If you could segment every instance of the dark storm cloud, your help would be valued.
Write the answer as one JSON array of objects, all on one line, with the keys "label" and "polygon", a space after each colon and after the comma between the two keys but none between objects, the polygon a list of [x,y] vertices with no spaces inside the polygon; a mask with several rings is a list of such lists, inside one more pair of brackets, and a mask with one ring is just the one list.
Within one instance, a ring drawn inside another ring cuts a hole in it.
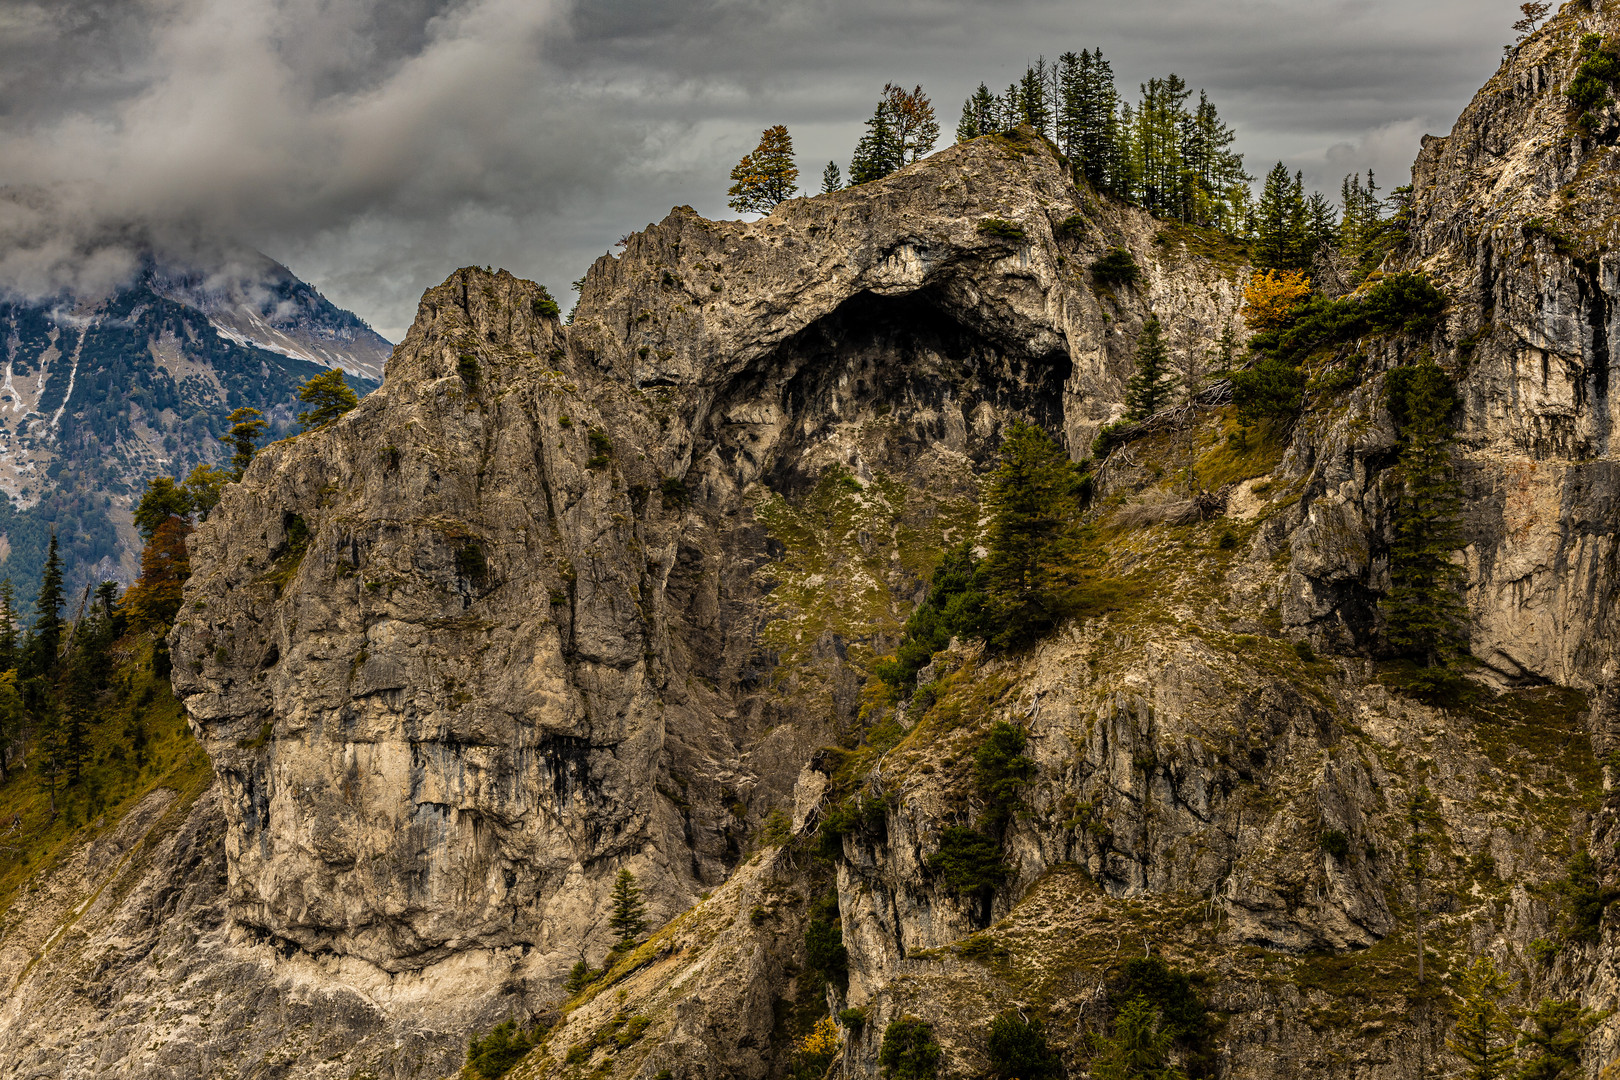
[{"label": "dark storm cloud", "polygon": [[963,97],[981,80],[1000,90],[1036,56],[1101,45],[1128,92],[1149,76],[1174,71],[1213,95],[1258,174],[1280,158],[1331,192],[1344,172],[1374,167],[1390,186],[1403,181],[1422,132],[1442,132],[1496,65],[1515,0],[1143,0],[999,0],[45,0],[0,2],[0,228],[0,285],[37,294],[65,288],[94,293],[129,272],[133,236],[183,248],[226,236],[262,248],[395,337],[404,332],[419,292],[465,262],[504,265],[558,291],[616,239],[684,202],[723,215],[727,171],[767,124],[786,121],[795,133],[807,187],[829,157],[843,164],[883,82],[921,83],[934,97],[948,135]]}]

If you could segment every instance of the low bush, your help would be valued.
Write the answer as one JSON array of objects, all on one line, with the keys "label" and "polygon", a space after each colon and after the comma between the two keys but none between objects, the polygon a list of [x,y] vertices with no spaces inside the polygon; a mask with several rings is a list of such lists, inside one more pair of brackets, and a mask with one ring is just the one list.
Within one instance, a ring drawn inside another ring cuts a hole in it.
[{"label": "low bush", "polygon": [[520,1030],[514,1021],[508,1020],[498,1025],[482,1038],[475,1037],[469,1040],[467,1066],[475,1076],[485,1080],[497,1080],[511,1070],[536,1044],[537,1038],[534,1033]]},{"label": "low bush", "polygon": [[1095,282],[1108,286],[1133,284],[1140,278],[1140,269],[1131,252],[1122,247],[1114,247],[1106,254],[1092,263],[1089,269]]},{"label": "low bush", "polygon": [[1020,242],[1026,239],[1025,229],[1015,223],[994,217],[988,217],[981,220],[977,225],[977,229],[980,233],[1000,239]]},{"label": "low bush", "polygon": [[879,1064],[883,1071],[884,1080],[931,1080],[938,1075],[942,1057],[942,1048],[934,1038],[932,1026],[922,1019],[908,1015],[890,1022],[885,1029],[879,1053]]},{"label": "low bush", "polygon": [[995,1017],[990,1026],[987,1043],[987,1053],[992,1069],[1001,1080],[1055,1080],[1060,1074],[1061,1062],[1048,1046],[1043,1027],[1039,1020],[1026,1020],[1018,1011],[1007,1011]]},{"label": "low bush", "polygon": [[948,890],[960,896],[988,893],[1004,879],[1007,869],[1001,858],[1001,846],[998,839],[967,827],[953,826],[943,831],[937,851],[926,860],[927,867],[941,876]]}]

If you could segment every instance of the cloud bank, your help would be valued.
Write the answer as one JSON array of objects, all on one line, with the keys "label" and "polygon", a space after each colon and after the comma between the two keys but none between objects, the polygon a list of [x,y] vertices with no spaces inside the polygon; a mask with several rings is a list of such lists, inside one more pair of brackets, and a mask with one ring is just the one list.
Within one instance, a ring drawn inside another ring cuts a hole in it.
[{"label": "cloud bank", "polygon": [[0,287],[27,295],[98,294],[130,276],[143,244],[184,254],[240,243],[265,251],[397,340],[411,320],[419,293],[465,263],[501,265],[546,283],[566,302],[567,283],[621,235],[683,203],[722,216],[727,172],[767,124],[787,123],[796,136],[806,186],[830,157],[843,165],[883,82],[921,83],[933,95],[948,134],[963,97],[980,81],[1003,88],[1037,55],[1101,45],[1128,91],[1151,75],[1175,71],[1216,99],[1258,175],[1280,158],[1332,193],[1345,172],[1375,168],[1389,188],[1404,181],[1421,133],[1443,131],[1497,64],[1518,4],[1509,0],[1153,0],[1128,6],[1105,0],[520,0],[55,0],[0,4]]}]

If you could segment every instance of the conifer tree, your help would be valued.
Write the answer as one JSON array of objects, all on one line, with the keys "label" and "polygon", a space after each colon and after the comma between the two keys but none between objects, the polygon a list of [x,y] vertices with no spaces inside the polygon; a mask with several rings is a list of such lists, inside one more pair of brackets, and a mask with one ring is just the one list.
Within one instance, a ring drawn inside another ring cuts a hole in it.
[{"label": "conifer tree", "polygon": [[1517,1047],[1531,1051],[1528,1058],[1514,1080],[1576,1080],[1584,1074],[1581,1067],[1581,1045],[1601,1019],[1601,1015],[1583,1007],[1577,1002],[1545,999],[1526,1018],[1530,1023],[1529,1030],[1519,1037]]},{"label": "conifer tree", "polygon": [[67,670],[64,691],[64,706],[61,724],[62,766],[73,783],[80,779],[83,764],[88,753],[88,733],[92,722],[95,691],[92,663],[82,647],[75,648]]},{"label": "conifer tree", "polygon": [[978,137],[995,133],[1000,130],[998,113],[995,95],[990,92],[985,84],[981,84],[965,101],[956,132],[957,143],[965,142]]},{"label": "conifer tree", "polygon": [[982,566],[991,645],[1015,648],[1051,628],[1070,609],[1079,574],[1076,562],[1080,545],[1080,517],[1079,476],[1066,452],[1041,428],[1017,421],[1007,430],[998,466],[988,481],[985,500],[990,517],[987,539],[989,552]]},{"label": "conifer tree", "polygon": [[1127,384],[1125,399],[1127,410],[1126,418],[1133,423],[1150,417],[1169,404],[1173,393],[1174,379],[1167,348],[1163,340],[1161,324],[1157,318],[1149,318],[1138,340],[1135,372]]},{"label": "conifer tree", "polygon": [[334,368],[310,378],[301,388],[298,395],[299,401],[311,406],[296,416],[303,432],[321,427],[335,420],[358,405],[358,397],[345,380],[341,369]]},{"label": "conifer tree", "polygon": [[1096,1052],[1090,1064],[1090,1075],[1097,1080],[1186,1080],[1186,1074],[1170,1061],[1175,1039],[1165,1024],[1161,1013],[1144,996],[1137,996],[1126,1002],[1114,1020],[1112,1034],[1095,1040]]},{"label": "conifer tree", "polygon": [[239,481],[256,453],[257,441],[268,427],[259,410],[249,407],[242,407],[231,411],[226,420],[232,425],[227,435],[220,436],[220,440],[232,449],[231,466],[231,479]]},{"label": "conifer tree", "polygon": [[1021,112],[1017,123],[1030,126],[1043,135],[1048,134],[1052,118],[1052,113],[1049,104],[1045,61],[1043,57],[1038,60],[1036,65],[1028,67],[1018,86],[1018,106]]},{"label": "conifer tree", "polygon": [[903,149],[895,129],[895,120],[890,103],[886,96],[878,104],[872,116],[866,122],[867,130],[856,146],[849,170],[849,181],[852,186],[872,182],[897,170],[904,164]]},{"label": "conifer tree", "polygon": [[35,656],[31,665],[33,673],[43,676],[54,673],[60,648],[63,625],[61,611],[64,601],[62,564],[58,552],[58,541],[54,530],[50,537],[46,562],[43,568],[41,586],[35,606],[36,613],[32,636]]},{"label": "conifer tree", "polygon": [[822,186],[821,190],[823,194],[835,192],[841,190],[844,185],[841,171],[835,161],[829,161],[824,169],[822,177]]},{"label": "conifer tree", "polygon": [[612,910],[609,922],[610,928],[619,936],[615,947],[621,950],[635,944],[646,927],[645,906],[642,900],[642,892],[633,873],[626,869],[620,869],[611,894]]},{"label": "conifer tree", "polygon": [[1265,269],[1308,269],[1306,246],[1306,206],[1304,201],[1302,176],[1292,176],[1280,161],[1268,174],[1255,214],[1256,247],[1255,254],[1257,267]]},{"label": "conifer tree", "polygon": [[10,577],[0,580],[0,672],[13,671],[18,667],[18,636],[19,628],[15,604],[14,587]]},{"label": "conifer tree", "polygon": [[1457,1024],[1445,1045],[1464,1064],[1460,1075],[1466,1080],[1506,1080],[1510,1072],[1512,1049],[1512,1026],[1501,1002],[1511,985],[1506,975],[1499,971],[1491,957],[1479,957],[1462,974]]},{"label": "conifer tree", "polygon": [[732,185],[728,190],[728,206],[738,211],[768,214],[780,203],[794,197],[799,173],[795,163],[792,139],[785,125],[776,125],[764,130],[754,151],[744,156],[731,172]]},{"label": "conifer tree", "polygon": [[1431,359],[1421,364],[1394,368],[1386,378],[1391,410],[1399,431],[1393,522],[1394,534],[1389,561],[1391,588],[1382,605],[1390,648],[1431,668],[1444,666],[1466,650],[1465,609],[1459,594],[1465,572],[1452,558],[1462,546],[1459,519],[1460,499],[1452,465],[1453,427],[1450,419],[1457,400],[1450,380]]},{"label": "conifer tree", "polygon": [[180,486],[180,492],[184,495],[187,505],[197,521],[205,521],[221,499],[225,485],[240,477],[229,471],[198,464]]},{"label": "conifer tree", "polygon": [[169,477],[153,477],[148,480],[146,489],[133,512],[133,523],[144,540],[149,540],[159,526],[171,517],[189,518],[191,510],[191,501],[183,490]]}]

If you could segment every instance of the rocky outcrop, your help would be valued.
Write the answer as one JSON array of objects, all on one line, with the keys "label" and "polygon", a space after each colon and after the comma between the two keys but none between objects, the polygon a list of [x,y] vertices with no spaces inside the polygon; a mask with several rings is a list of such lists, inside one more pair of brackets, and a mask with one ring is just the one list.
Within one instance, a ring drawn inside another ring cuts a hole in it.
[{"label": "rocky outcrop", "polygon": [[[223,866],[206,896],[221,925],[205,964],[275,996],[299,978],[333,1004],[359,994],[341,1055],[310,1042],[287,1051],[286,1075],[403,1067],[391,1031],[410,1030],[423,1068],[453,1068],[465,1033],[509,1015],[551,1030],[514,1075],[780,1076],[811,1020],[843,1011],[846,1071],[875,1076],[885,1025],[909,1013],[931,1022],[953,1076],[983,1073],[987,1020],[1005,1009],[1037,1010],[1075,1073],[1110,1020],[1122,960],[1144,949],[1195,973],[1215,1023],[1198,1064],[1223,1077],[1422,1075],[1445,1051],[1444,981],[1482,952],[1517,973],[1520,995],[1613,1005],[1614,928],[1566,942],[1558,882],[1575,849],[1613,847],[1604,764],[1614,727],[1607,625],[1615,525],[1596,375],[1608,363],[1589,318],[1558,314],[1583,294],[1568,257],[1530,237],[1511,273],[1471,238],[1471,220],[1526,189],[1498,160],[1547,161],[1557,49],[1615,16],[1572,7],[1511,59],[1446,142],[1431,141],[1418,165],[1410,241],[1386,268],[1426,267],[1453,298],[1448,324],[1431,336],[1389,335],[1359,343],[1355,377],[1312,390],[1301,422],[1275,438],[1243,437],[1219,392],[1145,432],[1100,472],[1089,612],[1026,653],[994,656],[960,642],[936,657],[916,698],[892,700],[864,677],[895,639],[941,549],[978,534],[978,482],[1011,420],[1039,422],[1082,457],[1099,425],[1117,416],[1139,326],[1158,314],[1177,361],[1196,375],[1237,315],[1242,251],[1076,190],[1050,147],[1026,131],[956,146],[870,186],[786,203],[760,222],[709,222],[682,208],[592,266],[567,326],[536,285],[469,269],[429,292],[379,391],[331,426],[266,449],[194,538],[192,580],[171,640],[177,689],[212,760]],[[1470,602],[1486,686],[1443,711],[1374,662],[1390,532],[1386,477],[1396,446],[1381,376],[1427,352],[1458,375],[1463,392]],[[1030,772],[982,884],[960,892],[936,858],[951,826],[986,827],[974,756],[997,720],[1025,730]],[[563,975],[608,956],[607,894],[621,867],[638,875],[659,931],[572,998]],[[847,954],[847,980],[813,965],[805,927],[827,920],[832,892]],[[1142,272],[1136,285],[1102,287],[1087,268],[1113,246],[1129,249]],[[1565,376],[1516,381],[1555,332],[1567,334]],[[23,973],[16,1001],[45,1001],[62,976]],[[71,1021],[91,1033],[130,1013],[105,1005]],[[1432,859],[1419,877],[1407,858],[1419,830]],[[220,1052],[244,1074],[257,1043]],[[193,1001],[168,981],[149,1000]],[[1415,979],[1420,932],[1433,976]]]}]

